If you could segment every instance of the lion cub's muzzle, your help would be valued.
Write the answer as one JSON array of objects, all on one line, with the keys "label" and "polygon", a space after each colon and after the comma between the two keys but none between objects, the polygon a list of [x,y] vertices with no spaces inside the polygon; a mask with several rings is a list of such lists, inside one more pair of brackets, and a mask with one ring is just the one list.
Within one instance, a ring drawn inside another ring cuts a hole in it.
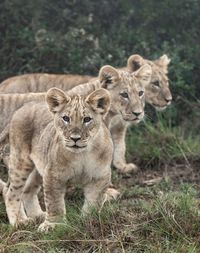
[{"label": "lion cub's muzzle", "polygon": [[122,115],[122,116],[125,121],[128,121],[134,124],[137,124],[138,123],[143,119],[144,115],[144,111],[139,112],[135,112],[135,111],[130,114],[128,114]]},{"label": "lion cub's muzzle", "polygon": [[84,149],[87,145],[87,139],[84,139],[80,136],[82,135],[76,134],[71,134],[66,141],[66,146],[71,149],[74,150],[79,150]]},{"label": "lion cub's muzzle", "polygon": [[172,98],[165,98],[165,100],[167,104],[168,107],[171,103],[172,101]]},{"label": "lion cub's muzzle", "polygon": [[171,103],[172,102],[172,98],[166,98],[163,100],[165,100],[163,104],[159,105],[160,104],[153,103],[153,105],[157,111],[162,111],[166,109]]}]

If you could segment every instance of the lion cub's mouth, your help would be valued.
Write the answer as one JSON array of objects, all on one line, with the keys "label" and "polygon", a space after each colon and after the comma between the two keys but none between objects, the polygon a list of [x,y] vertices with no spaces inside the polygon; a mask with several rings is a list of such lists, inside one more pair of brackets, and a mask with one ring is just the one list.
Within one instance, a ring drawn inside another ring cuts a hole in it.
[{"label": "lion cub's mouth", "polygon": [[153,105],[157,111],[162,111],[166,109],[167,107],[167,105],[161,106],[154,104]]},{"label": "lion cub's mouth", "polygon": [[136,121],[141,119],[137,117],[132,120],[132,121]]},{"label": "lion cub's mouth", "polygon": [[129,122],[139,123],[143,118],[144,117],[136,117],[134,118],[127,115],[125,116],[122,115],[123,120]]},{"label": "lion cub's mouth", "polygon": [[71,146],[71,148],[77,149],[81,149],[87,147],[85,146],[81,146],[73,145],[75,146]]},{"label": "lion cub's mouth", "polygon": [[79,152],[77,153],[84,151],[86,149],[86,145],[84,146],[79,146],[75,144],[76,145],[70,146],[66,146],[66,147],[70,152],[74,152],[76,153]]},{"label": "lion cub's mouth", "polygon": [[129,115],[127,114],[125,115],[120,111],[122,118],[124,121],[138,123],[143,119],[143,116],[137,117],[139,116],[137,116],[133,118],[133,115]]}]

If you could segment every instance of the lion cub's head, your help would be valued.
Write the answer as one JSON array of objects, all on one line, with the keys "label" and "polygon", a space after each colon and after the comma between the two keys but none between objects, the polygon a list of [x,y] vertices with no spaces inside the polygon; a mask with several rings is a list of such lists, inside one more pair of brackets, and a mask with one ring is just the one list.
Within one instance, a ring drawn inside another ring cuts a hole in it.
[{"label": "lion cub's head", "polygon": [[146,60],[139,55],[133,55],[131,56],[130,56],[127,62],[127,68],[128,68],[130,72],[136,71],[139,68],[145,64],[149,64],[152,68],[152,74],[150,82],[146,85],[145,90],[145,98],[147,102],[153,106],[158,110],[164,110],[167,106],[171,104],[172,96],[169,88],[169,84],[167,75],[168,71],[168,64],[170,63],[170,59],[165,55],[161,56],[158,60],[152,61]]},{"label": "lion cub's head", "polygon": [[110,97],[109,92],[104,89],[99,89],[93,92],[89,95],[86,98],[78,95],[73,96],[69,96],[59,89],[55,88],[52,88],[47,92],[46,99],[49,109],[53,113],[54,121],[54,125],[57,131],[64,142],[65,146],[69,149],[74,152],[79,152],[88,146],[90,142],[94,137],[98,131],[102,122],[102,116],[108,112],[110,105]]},{"label": "lion cub's head", "polygon": [[112,67],[107,65],[107,66],[102,67],[99,73],[99,79],[103,88],[109,90],[111,98],[111,107],[110,111],[114,114],[118,114],[122,116],[123,120],[130,121],[134,123],[138,123],[142,120],[144,116],[145,94],[145,88],[146,83],[150,81],[152,71],[150,65],[145,65],[141,67],[137,72],[131,73],[122,70],[118,70]]}]

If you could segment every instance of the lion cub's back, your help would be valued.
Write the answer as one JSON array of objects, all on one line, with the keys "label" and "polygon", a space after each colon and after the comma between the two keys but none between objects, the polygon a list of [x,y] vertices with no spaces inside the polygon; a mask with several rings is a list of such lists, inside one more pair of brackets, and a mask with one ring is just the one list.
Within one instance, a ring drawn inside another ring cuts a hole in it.
[{"label": "lion cub's back", "polygon": [[53,87],[56,87],[64,90],[68,90],[80,84],[82,84],[86,83],[93,78],[91,76],[71,75],[49,74],[41,74],[37,73],[35,74],[27,74],[19,76],[12,77],[7,79],[0,84],[0,93],[19,93],[40,92],[44,92]]},{"label": "lion cub's back", "polygon": [[16,110],[20,108],[26,103],[31,101],[40,102],[45,100],[45,93],[29,93],[27,94],[0,94],[0,124],[0,132],[3,131],[3,130],[10,121],[12,117]]},{"label": "lion cub's back", "polygon": [[[52,115],[48,109],[47,104],[44,102],[37,102],[33,101],[25,104],[19,109],[15,112],[13,116],[10,124],[12,129],[16,131],[16,129],[23,129],[19,131],[25,132],[28,129],[32,129],[33,132],[38,132],[38,133],[42,132],[45,127],[49,124],[49,122],[53,121]],[[15,135],[17,135],[16,132]]]}]

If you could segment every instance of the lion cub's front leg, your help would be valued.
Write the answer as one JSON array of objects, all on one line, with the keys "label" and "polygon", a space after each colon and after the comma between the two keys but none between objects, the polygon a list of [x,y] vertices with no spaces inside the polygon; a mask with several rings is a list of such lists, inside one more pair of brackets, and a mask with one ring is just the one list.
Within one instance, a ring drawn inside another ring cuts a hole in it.
[{"label": "lion cub's front leg", "polygon": [[125,139],[127,128],[127,127],[121,120],[114,125],[112,126],[110,130],[111,132],[112,138],[114,145],[113,164],[116,169],[121,173],[123,173],[136,172],[138,169],[137,165],[136,165],[132,163],[126,163],[125,155],[126,149]]},{"label": "lion cub's front leg", "polygon": [[82,210],[82,215],[84,215],[84,216],[91,212],[92,209],[95,208],[102,208],[102,207],[106,200],[107,194],[106,192],[110,184],[110,178],[111,178],[110,174],[106,176],[105,177],[98,180],[95,180],[91,182],[84,187],[84,194],[85,198],[84,203]]},{"label": "lion cub's front leg", "polygon": [[64,198],[65,194],[66,184],[52,173],[48,171],[44,177],[43,179],[44,197],[45,204],[46,208],[46,215],[45,220],[39,227],[39,231],[42,231],[47,232],[54,227],[59,224],[59,225],[63,223],[65,214],[66,213],[65,206]]}]

